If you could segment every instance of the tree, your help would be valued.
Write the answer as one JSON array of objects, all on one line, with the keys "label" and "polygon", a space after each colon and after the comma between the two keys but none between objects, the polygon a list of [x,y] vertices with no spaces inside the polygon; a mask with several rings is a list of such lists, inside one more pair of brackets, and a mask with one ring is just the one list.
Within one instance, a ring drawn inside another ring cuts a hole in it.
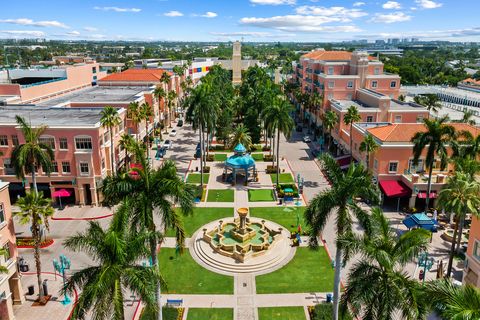
[{"label": "tree", "polygon": [[[368,229],[368,213],[357,204],[357,199],[361,198],[365,201],[371,201],[373,205],[379,202],[379,194],[378,190],[372,183],[372,175],[361,165],[351,164],[346,172],[342,172],[334,158],[325,153],[321,158],[323,169],[329,173],[329,177],[332,182],[332,188],[323,191],[313,198],[305,211],[304,216],[310,237],[311,245],[318,246],[318,237],[326,225],[329,217],[334,214],[336,218],[336,232],[337,238],[352,233],[352,216],[355,216],[366,229]],[[333,319],[338,320],[338,310],[340,295],[340,288],[341,270],[345,262],[343,260],[343,246],[337,241],[335,258],[334,297]]]},{"label": "tree", "polygon": [[[170,91],[169,91],[167,95],[168,97],[168,106],[171,113],[170,118],[172,120],[174,117],[176,110],[175,111],[176,105],[177,104],[174,104],[176,98],[178,97],[176,92],[172,90]],[[171,121],[170,122],[170,128],[171,126]]]},{"label": "tree", "polygon": [[[171,88],[171,75],[167,72],[163,72],[160,79],[160,82],[164,84],[167,92],[168,92],[170,88]],[[166,99],[166,103],[167,107],[170,108],[170,101],[167,93],[166,96],[164,98]],[[169,109],[168,110],[168,117],[169,117],[168,121],[170,126],[171,126],[170,109]]]},{"label": "tree", "polygon": [[431,112],[438,113],[438,110],[442,108],[442,106],[438,97],[436,94],[425,94],[421,95],[418,95],[414,97],[414,102],[423,106],[427,108],[427,110]]},{"label": "tree", "polygon": [[136,100],[135,102],[131,102],[128,107],[128,112],[127,110],[128,118],[131,120],[135,127],[136,133],[136,140],[139,141],[139,124],[142,120],[142,115],[139,103]]},{"label": "tree", "polygon": [[435,311],[445,320],[469,320],[480,319],[480,289],[474,287],[470,285],[457,286],[447,279],[440,280],[429,282],[426,286],[426,296],[428,297],[428,301]]},{"label": "tree", "polygon": [[241,144],[248,150],[250,150],[252,146],[252,140],[249,133],[248,129],[242,124],[239,124],[233,131],[232,137],[231,140],[231,148],[234,148],[237,144]]},{"label": "tree", "polygon": [[370,167],[370,159],[371,154],[375,152],[378,148],[379,147],[375,140],[375,139],[372,135],[368,134],[367,134],[364,139],[361,143],[359,147],[359,150],[366,153],[366,166],[369,171]]},{"label": "tree", "polygon": [[44,134],[48,127],[42,125],[35,128],[26,123],[25,119],[19,116],[16,116],[16,122],[19,125],[26,143],[16,146],[12,153],[12,159],[11,161],[14,166],[17,178],[25,179],[25,173],[30,173],[32,177],[32,182],[35,193],[38,193],[36,178],[36,171],[41,166],[44,172],[48,175],[50,175],[52,168],[52,161],[54,158],[54,153],[52,147],[40,141],[40,137]]},{"label": "tree", "polygon": [[338,241],[344,250],[344,261],[348,260],[356,254],[361,255],[350,271],[344,293],[342,297],[342,308],[345,312],[350,304],[354,315],[363,319],[381,320],[386,319],[393,319],[399,311],[402,315],[402,319],[410,319],[415,320],[425,318],[426,308],[422,300],[421,287],[415,279],[410,278],[404,270],[405,266],[422,251],[427,249],[430,239],[430,232],[423,229],[416,229],[405,233],[398,237],[395,229],[391,228],[388,220],[379,208],[373,208],[369,219],[370,223],[369,228],[361,235],[354,232],[348,233],[338,238]]},{"label": "tree", "polygon": [[154,91],[154,95],[156,96],[159,101],[158,106],[159,104],[159,114],[162,114],[162,110],[160,108],[160,101],[163,100],[164,102],[164,108],[166,108],[167,107],[165,101],[167,94],[163,87],[157,86]]},{"label": "tree", "polygon": [[323,106],[324,98],[323,94],[321,94],[316,91],[310,96],[310,104],[314,110],[313,117],[314,115],[315,120],[315,124],[314,139],[316,139],[316,135],[317,129],[316,131],[317,121],[317,113],[319,109]]},{"label": "tree", "polygon": [[148,151],[150,143],[149,138],[150,137],[148,127],[148,122],[150,121],[150,117],[154,116],[151,106],[146,102],[145,102],[140,105],[139,113],[140,111],[140,116],[145,122],[145,130],[146,132],[145,137],[146,143],[147,155],[148,157]]},{"label": "tree", "polygon": [[44,300],[44,293],[42,283],[41,269],[40,252],[41,235],[43,226],[49,231],[49,227],[48,218],[54,214],[54,210],[51,206],[51,200],[43,198],[43,192],[37,192],[27,192],[25,196],[18,199],[17,204],[20,210],[20,211],[13,214],[19,218],[19,223],[23,225],[31,223],[31,228],[32,236],[34,243],[34,255],[37,277],[37,282],[39,289],[39,303],[47,303]]},{"label": "tree", "polygon": [[115,146],[113,133],[114,127],[118,126],[121,122],[121,118],[118,114],[118,110],[111,106],[105,106],[101,113],[101,117],[100,122],[103,128],[108,128],[110,135],[110,157],[111,161],[110,166],[111,164],[111,174],[115,174],[116,170],[114,159],[114,146]]},{"label": "tree", "polygon": [[119,144],[122,149],[125,150],[125,167],[128,168],[128,165],[130,160],[130,156],[129,153],[131,149],[132,151],[132,147],[135,142],[135,141],[130,134],[126,133],[124,133],[121,137],[119,141]]},{"label": "tree", "polygon": [[411,140],[414,144],[413,151],[414,158],[413,159],[414,164],[417,165],[420,158],[426,148],[425,164],[428,169],[428,184],[426,198],[425,212],[427,212],[429,208],[430,195],[431,191],[431,180],[433,168],[435,161],[435,154],[440,158],[440,169],[446,169],[448,159],[447,146],[454,137],[455,133],[455,129],[446,123],[448,119],[447,117],[440,118],[442,119],[434,120],[424,119],[425,131],[415,133]]},{"label": "tree", "polygon": [[[130,204],[134,209],[131,219],[131,226],[137,230],[143,230],[156,231],[155,214],[159,216],[163,234],[168,229],[174,230],[178,248],[183,249],[185,238],[183,222],[178,210],[186,216],[193,211],[194,188],[183,181],[177,174],[175,164],[171,161],[165,161],[160,168],[153,169],[145,156],[145,152],[142,145],[134,143],[132,147],[138,165],[128,174],[118,174],[112,177],[108,176],[104,179],[102,190],[105,205],[113,206],[128,198]],[[150,238],[149,243],[151,264],[158,267],[157,252],[158,238]],[[161,292],[159,283],[157,283],[156,292],[156,300],[159,310],[161,310],[160,301]],[[161,311],[158,316],[161,318]],[[179,206],[177,211],[175,207]]]},{"label": "tree", "polygon": [[[332,131],[338,123],[338,118],[337,114],[333,111],[330,110],[326,112],[325,113],[322,119],[323,125],[325,130],[326,129],[329,133],[329,138],[328,151],[329,149],[330,151],[333,138],[332,137]],[[324,136],[324,143],[326,141]]]},{"label": "tree", "polygon": [[90,256],[96,265],[87,267],[72,274],[65,284],[64,289],[69,293],[73,293],[76,288],[82,290],[72,312],[71,319],[85,319],[90,313],[96,319],[105,319],[124,320],[124,290],[127,289],[139,297],[148,309],[156,310],[155,297],[155,283],[163,281],[157,268],[138,264],[141,259],[148,257],[149,251],[147,247],[151,238],[158,238],[162,236],[150,230],[142,230],[138,231],[130,227],[129,216],[134,214],[134,208],[127,200],[117,209],[107,230],[103,229],[97,221],[90,221],[88,229],[84,233],[79,233],[66,239],[63,244],[67,248],[75,252],[83,252]]},{"label": "tree", "polygon": [[[2,248],[1,250],[0,248],[0,256],[7,256],[8,254],[7,250]],[[0,274],[3,273],[8,273],[8,269],[4,266],[0,266]]]},{"label": "tree", "polygon": [[361,120],[361,117],[356,106],[353,105],[348,108],[346,113],[344,116],[343,121],[345,125],[349,125],[350,129],[349,131],[350,141],[350,163],[354,162],[353,161],[353,139],[352,132],[353,124]]},{"label": "tree", "polygon": [[452,241],[447,272],[447,277],[450,277],[452,269],[453,259],[455,249],[457,234],[459,226],[463,226],[464,220],[467,213],[471,213],[479,217],[480,214],[479,208],[480,206],[480,184],[469,175],[461,172],[456,172],[453,176],[449,178],[447,183],[440,192],[438,201],[445,209],[455,215],[455,226]]}]

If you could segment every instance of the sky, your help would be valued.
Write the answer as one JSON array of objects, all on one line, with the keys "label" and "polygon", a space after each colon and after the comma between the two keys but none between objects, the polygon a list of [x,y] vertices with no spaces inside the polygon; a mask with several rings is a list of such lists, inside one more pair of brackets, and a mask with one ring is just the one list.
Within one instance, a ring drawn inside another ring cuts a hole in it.
[{"label": "sky", "polygon": [[249,41],[311,41],[320,42],[362,39],[417,38],[424,40],[480,41],[480,0],[402,0],[394,1],[296,0],[88,0],[72,1],[62,0],[18,0],[14,1],[3,1],[0,13],[0,38],[27,38],[113,40],[220,41],[240,40]]}]

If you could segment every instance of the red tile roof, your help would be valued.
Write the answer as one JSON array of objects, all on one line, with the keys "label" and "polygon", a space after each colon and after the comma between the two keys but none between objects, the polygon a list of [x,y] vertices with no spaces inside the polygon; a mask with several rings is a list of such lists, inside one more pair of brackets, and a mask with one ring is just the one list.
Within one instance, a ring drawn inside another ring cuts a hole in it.
[{"label": "red tile roof", "polygon": [[100,81],[126,81],[149,82],[159,82],[163,73],[167,73],[172,76],[172,73],[161,69],[128,69],[120,73],[113,73],[101,79]]},{"label": "red tile roof", "polygon": [[[350,61],[352,56],[352,52],[346,51],[334,51],[316,50],[318,51],[313,51],[302,56],[304,58],[312,59],[314,60],[335,61]],[[377,60],[373,57],[369,56],[369,60]]]}]

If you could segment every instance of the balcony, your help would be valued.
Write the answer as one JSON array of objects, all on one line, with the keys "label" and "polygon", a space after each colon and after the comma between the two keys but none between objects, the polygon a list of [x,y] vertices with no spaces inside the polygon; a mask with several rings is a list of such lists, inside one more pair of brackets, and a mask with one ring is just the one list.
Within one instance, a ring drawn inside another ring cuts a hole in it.
[{"label": "balcony", "polygon": [[[425,185],[425,187],[428,183],[428,174],[416,173],[410,173],[406,169],[403,175],[402,173],[402,180],[405,182],[411,187],[415,185]],[[446,172],[435,172],[432,174],[432,178],[431,180],[432,186],[436,185],[440,186],[446,183],[448,179],[448,173]]]},{"label": "balcony", "polygon": [[301,64],[297,64],[297,68],[299,69],[303,69],[303,66]]},{"label": "balcony", "polygon": [[307,68],[306,71],[308,73],[312,73],[313,70],[311,68]]},{"label": "balcony", "polygon": [[321,70],[314,70],[314,73],[318,75],[321,75],[322,74]]}]

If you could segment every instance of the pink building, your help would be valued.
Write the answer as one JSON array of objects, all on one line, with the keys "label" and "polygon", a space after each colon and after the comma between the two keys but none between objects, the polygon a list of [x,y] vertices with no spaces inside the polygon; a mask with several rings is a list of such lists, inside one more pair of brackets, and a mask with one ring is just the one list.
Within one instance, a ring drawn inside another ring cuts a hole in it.
[{"label": "pink building", "polygon": [[62,198],[62,203],[73,203],[83,205],[97,205],[100,199],[99,188],[103,180],[112,168],[110,161],[110,148],[114,148],[115,163],[117,167],[123,162],[125,154],[119,147],[120,136],[125,132],[126,112],[124,108],[119,108],[119,114],[122,120],[120,125],[114,129],[114,140],[111,144],[109,130],[101,126],[100,121],[102,108],[90,108],[27,106],[2,106],[0,110],[0,150],[3,154],[0,158],[0,180],[10,182],[9,190],[12,202],[31,188],[31,177],[27,176],[23,181],[16,177],[11,161],[11,155],[15,146],[24,143],[24,138],[15,121],[15,115],[22,116],[34,126],[47,125],[48,129],[41,138],[43,143],[50,145],[54,151],[55,155],[51,176],[46,176],[42,167],[37,169],[37,183],[39,188],[49,198],[56,189],[67,189],[72,194],[67,198]]},{"label": "pink building", "polygon": [[12,320],[15,318],[13,312],[13,305],[24,303],[24,298],[19,273],[17,269],[17,254],[16,239],[8,189],[9,183],[0,180],[0,247],[6,250],[6,256],[0,256],[0,265],[7,268],[8,272],[4,274],[0,274],[0,319],[5,320]]},{"label": "pink building", "polygon": [[472,223],[470,229],[466,258],[463,279],[463,284],[470,284],[477,287],[480,287],[480,223],[479,219],[474,216],[472,218]]}]

